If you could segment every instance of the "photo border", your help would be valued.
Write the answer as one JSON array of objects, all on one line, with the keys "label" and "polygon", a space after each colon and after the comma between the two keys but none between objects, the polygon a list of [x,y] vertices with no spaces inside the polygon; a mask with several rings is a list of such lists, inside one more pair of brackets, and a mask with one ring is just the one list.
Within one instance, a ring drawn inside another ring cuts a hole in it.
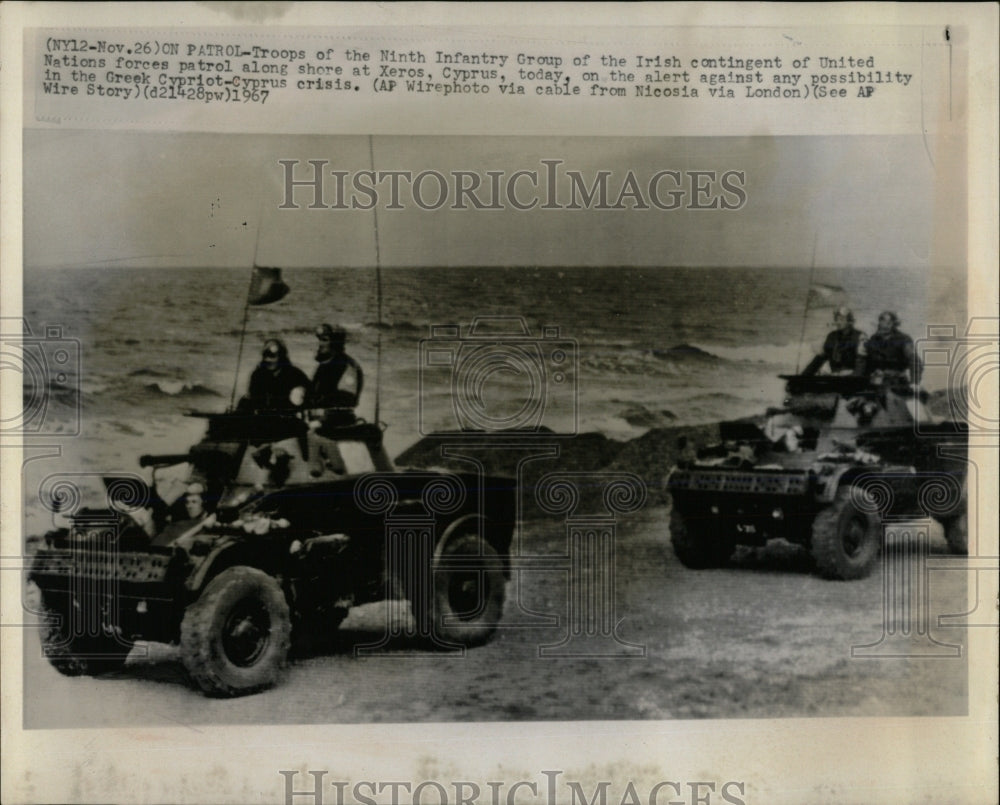
[{"label": "photo border", "polygon": [[[392,780],[539,779],[543,769],[558,769],[579,780],[660,776],[664,780],[745,780],[748,802],[906,802],[921,797],[978,802],[996,801],[997,643],[994,629],[970,630],[969,716],[965,718],[842,718],[629,722],[454,723],[442,724],[141,728],[85,730],[21,730],[21,629],[2,629],[3,802],[83,801],[283,802],[284,781],[279,769],[324,769],[337,780]],[[791,25],[850,18],[863,25],[965,24],[969,35],[968,208],[969,316],[997,316],[997,260],[997,7],[988,5],[770,6],[643,5],[628,8],[603,3],[586,9],[590,24],[722,24]],[[233,13],[209,4],[140,9],[98,5],[31,6],[14,3],[2,7],[3,114],[0,144],[2,167],[0,286],[4,317],[21,315],[21,197],[27,178],[21,175],[21,62],[24,27],[88,25],[219,25]],[[335,12],[337,24],[503,23],[505,19],[549,26],[580,17],[577,5],[541,8],[512,4],[497,8],[427,5],[316,7],[268,3],[283,25],[316,21]],[[20,448],[0,449],[0,474],[3,480],[3,558],[10,578],[9,557],[19,555],[21,457]],[[996,449],[991,445],[973,449],[972,457],[996,477]],[[20,607],[20,585],[0,584],[4,614]],[[982,495],[978,523],[997,523],[997,500]],[[991,586],[979,586],[979,605],[995,601],[995,575]],[[20,388],[0,389],[6,404],[19,404]],[[277,25],[276,16],[262,21],[240,20],[240,25]],[[942,203],[947,203],[947,176],[939,185]],[[990,536],[989,556],[997,556],[996,534]]]}]

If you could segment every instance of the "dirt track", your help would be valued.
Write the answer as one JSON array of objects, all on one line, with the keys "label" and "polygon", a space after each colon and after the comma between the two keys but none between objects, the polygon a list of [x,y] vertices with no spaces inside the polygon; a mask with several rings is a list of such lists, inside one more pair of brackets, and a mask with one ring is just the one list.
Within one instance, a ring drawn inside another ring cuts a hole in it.
[{"label": "dirt track", "polygon": [[[680,565],[669,548],[665,507],[650,507],[618,523],[615,614],[621,641],[645,647],[638,656],[595,659],[539,657],[539,646],[558,643],[566,634],[567,586],[565,571],[532,571],[521,574],[521,585],[509,584],[504,626],[491,643],[460,656],[426,653],[399,639],[380,656],[355,657],[356,644],[377,641],[394,607],[380,604],[356,609],[333,639],[299,648],[279,686],[263,693],[234,700],[208,699],[187,686],[183,669],[168,646],[151,645],[145,658],[134,652],[123,672],[97,679],[61,677],[42,659],[35,630],[25,630],[25,726],[29,728],[142,725],[359,723],[367,722],[778,717],[805,716],[958,715],[966,713],[968,667],[963,649],[961,658],[851,658],[851,646],[878,642],[883,633],[882,564],[868,580],[831,583],[812,574],[805,553],[779,542],[762,552],[740,551],[732,568],[694,572]],[[963,630],[936,627],[937,615],[965,611],[965,573],[930,572],[931,636],[942,643],[964,643]],[[564,524],[540,520],[526,524],[524,546],[539,555],[565,552]],[[561,626],[519,628],[528,611],[561,616]],[[932,557],[947,550],[937,529],[931,544]],[[935,648],[916,634],[913,649]]]}]

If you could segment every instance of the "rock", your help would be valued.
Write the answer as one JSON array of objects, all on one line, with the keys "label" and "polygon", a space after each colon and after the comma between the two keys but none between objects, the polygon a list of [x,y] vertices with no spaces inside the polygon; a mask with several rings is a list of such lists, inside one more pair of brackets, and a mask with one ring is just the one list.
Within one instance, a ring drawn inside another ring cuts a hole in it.
[{"label": "rock", "polygon": [[[539,438],[537,444],[558,446],[558,456],[527,462],[521,470],[522,516],[537,517],[543,514],[535,502],[534,488],[548,473],[594,473],[594,480],[588,483],[586,478],[575,479],[582,496],[577,513],[600,511],[602,490],[601,475],[612,473],[633,473],[646,484],[649,506],[668,502],[663,481],[683,450],[690,452],[693,446],[719,441],[719,429],[717,424],[655,428],[628,442],[612,440],[600,433],[590,432],[568,437]],[[401,453],[396,460],[397,467],[418,469],[439,468],[468,472],[472,466],[468,462],[442,455],[442,447],[455,442],[454,438],[431,435],[422,439]],[[516,478],[519,463],[527,454],[522,450],[487,448],[469,451],[483,462],[487,474]],[[490,436],[490,444],[497,448],[525,442],[523,437]]]}]

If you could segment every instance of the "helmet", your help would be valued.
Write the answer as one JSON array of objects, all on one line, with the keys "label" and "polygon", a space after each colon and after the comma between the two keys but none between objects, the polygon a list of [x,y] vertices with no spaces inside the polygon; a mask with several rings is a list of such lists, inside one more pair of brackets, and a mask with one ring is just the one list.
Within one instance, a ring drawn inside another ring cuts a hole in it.
[{"label": "helmet", "polygon": [[342,327],[338,326],[334,327],[327,323],[318,326],[315,333],[317,338],[334,343],[344,344],[346,340],[346,332]]},{"label": "helmet", "polygon": [[273,338],[268,340],[263,344],[262,353],[262,357],[277,357],[280,362],[287,362],[288,358],[288,351],[286,345],[279,339]]}]

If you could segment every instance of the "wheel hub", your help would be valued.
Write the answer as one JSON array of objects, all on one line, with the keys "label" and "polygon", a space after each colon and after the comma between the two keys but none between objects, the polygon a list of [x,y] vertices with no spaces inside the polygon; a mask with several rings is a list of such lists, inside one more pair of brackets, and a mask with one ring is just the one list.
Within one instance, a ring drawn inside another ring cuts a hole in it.
[{"label": "wheel hub", "polygon": [[267,611],[261,602],[243,602],[235,607],[227,620],[222,637],[222,645],[227,658],[235,665],[242,667],[250,667],[258,661],[267,648],[270,635],[270,621]]},{"label": "wheel hub", "polygon": [[456,616],[462,620],[469,620],[475,618],[482,606],[482,599],[480,593],[480,584],[479,573],[472,573],[456,574],[452,577],[449,587],[449,603]]},{"label": "wheel hub", "polygon": [[865,524],[856,519],[852,519],[844,535],[843,542],[844,551],[850,558],[854,558],[858,556],[864,543],[865,537]]}]

